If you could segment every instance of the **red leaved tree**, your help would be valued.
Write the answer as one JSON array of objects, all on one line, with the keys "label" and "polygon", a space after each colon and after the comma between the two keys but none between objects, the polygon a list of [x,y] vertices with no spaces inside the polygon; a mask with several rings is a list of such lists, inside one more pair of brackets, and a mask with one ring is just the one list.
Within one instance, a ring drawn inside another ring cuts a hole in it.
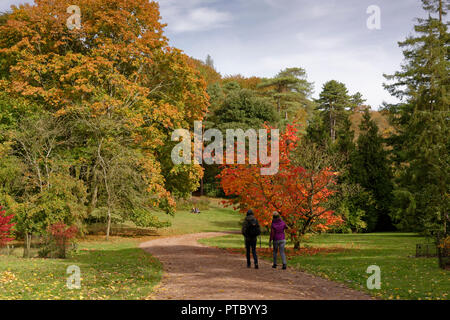
[{"label": "red leaved tree", "polygon": [[270,225],[273,211],[278,211],[288,226],[290,235],[296,249],[300,247],[301,238],[309,231],[323,231],[334,225],[341,223],[342,219],[327,208],[328,199],[335,193],[332,187],[335,183],[336,173],[329,168],[323,168],[318,170],[306,169],[291,162],[291,152],[296,148],[298,140],[297,129],[289,124],[280,136],[279,147],[279,172],[274,175],[261,175],[260,169],[265,166],[260,164],[254,165],[247,164],[239,165],[225,165],[218,177],[221,181],[221,185],[226,195],[235,197],[225,201],[225,204],[231,205],[243,212],[251,208],[262,225],[266,227]]},{"label": "red leaved tree", "polygon": [[0,247],[5,246],[6,244],[14,239],[12,235],[12,228],[15,224],[16,223],[11,223],[11,221],[14,216],[15,215],[6,215],[6,211],[2,209],[1,205],[0,208]]},{"label": "red leaved tree", "polygon": [[66,250],[69,243],[71,239],[75,238],[76,234],[77,234],[78,230],[76,226],[68,226],[62,222],[57,223],[53,224],[48,227],[47,231],[50,236],[50,240],[55,248],[51,248],[55,251],[56,257],[61,258],[66,258]]}]

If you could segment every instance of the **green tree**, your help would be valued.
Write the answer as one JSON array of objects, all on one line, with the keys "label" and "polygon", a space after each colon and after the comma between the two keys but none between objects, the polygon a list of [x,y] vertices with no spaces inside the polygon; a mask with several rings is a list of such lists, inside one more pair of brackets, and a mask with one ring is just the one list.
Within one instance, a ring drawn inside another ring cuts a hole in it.
[{"label": "green tree", "polygon": [[25,255],[28,255],[31,235],[44,233],[50,224],[61,222],[69,225],[76,224],[79,230],[85,231],[85,223],[98,216],[107,223],[106,232],[109,236],[112,221],[131,220],[142,226],[161,226],[149,210],[158,208],[172,214],[175,209],[174,195],[187,195],[197,187],[201,172],[200,166],[177,166],[170,162],[170,138],[174,128],[187,127],[204,116],[207,108],[206,81],[220,80],[220,75],[207,65],[199,72],[194,61],[176,49],[168,46],[168,39],[164,36],[157,3],[141,0],[119,1],[81,0],[77,3],[83,10],[82,29],[69,30],[66,23],[70,1],[40,0],[33,5],[16,7],[9,13],[0,16],[0,198],[15,215],[18,234],[24,237],[26,245]]},{"label": "green tree", "polygon": [[369,225],[369,230],[387,231],[392,229],[392,223],[390,219],[389,212],[392,199],[392,192],[393,188],[391,180],[392,175],[388,158],[388,153],[385,149],[384,140],[378,131],[378,127],[371,117],[370,112],[366,109],[360,127],[360,135],[357,141],[357,146],[352,156],[350,171],[350,176],[353,181],[359,184],[366,190],[371,192],[375,201],[375,207],[365,207],[367,214],[372,216],[367,218],[371,222]]},{"label": "green tree", "polygon": [[0,198],[15,215],[16,229],[19,236],[23,236],[25,240],[24,256],[29,257],[30,242],[32,234],[42,235],[51,224],[59,222],[75,225],[83,231],[82,223],[86,216],[85,204],[86,196],[86,188],[83,182],[70,174],[71,165],[62,157],[64,148],[68,147],[67,131],[60,118],[56,118],[45,112],[28,114],[25,112],[23,116],[15,118],[15,123],[3,132],[5,140],[2,145],[4,154],[0,163],[0,179],[2,186],[0,193]]},{"label": "green tree", "polygon": [[342,159],[345,163],[349,163],[351,160],[351,156],[355,149],[355,145],[354,141],[355,137],[354,131],[352,129],[352,124],[348,116],[343,120],[341,127],[337,130],[337,138],[335,148],[334,146],[335,151],[342,155]]},{"label": "green tree", "polygon": [[350,101],[352,106],[351,107],[351,111],[355,111],[358,108],[362,106],[366,101],[363,97],[361,93],[359,92],[356,93],[350,97]]},{"label": "green tree", "polygon": [[331,80],[324,84],[318,100],[317,101],[318,105],[317,108],[321,115],[322,119],[323,129],[329,132],[330,140],[333,144],[336,140],[336,133],[344,120],[348,117],[348,112],[352,107],[353,104],[347,90],[346,85],[335,80]]},{"label": "green tree", "polygon": [[384,75],[391,82],[384,86],[393,95],[400,99],[401,103],[385,106],[391,115],[391,121],[397,133],[390,139],[393,159],[396,169],[396,185],[393,215],[400,227],[428,233],[437,229],[446,229],[449,221],[449,193],[450,187],[449,162],[450,144],[449,140],[450,96],[449,92],[450,80],[449,46],[450,40],[447,24],[443,21],[449,9],[448,1],[436,0],[423,0],[423,8],[429,13],[426,19],[418,19],[414,28],[415,33],[399,44],[403,51],[405,61],[401,70],[392,75]]},{"label": "green tree", "polygon": [[313,84],[307,81],[306,71],[301,68],[288,68],[279,72],[274,78],[266,79],[259,84],[257,88],[264,89],[271,89],[264,93],[270,97],[275,101],[276,107],[280,117],[284,117],[285,121],[293,120],[299,117],[299,112],[303,112],[303,114],[309,114],[311,110],[311,101],[308,99],[312,92],[313,88]]},{"label": "green tree", "polygon": [[252,128],[256,130],[262,127],[265,122],[272,124],[276,123],[279,119],[278,115],[273,108],[271,102],[266,98],[259,97],[255,92],[247,89],[241,89],[237,90],[234,90],[228,94],[223,103],[216,111],[213,120],[217,128],[225,132],[226,129],[235,129],[239,128],[244,130]]}]

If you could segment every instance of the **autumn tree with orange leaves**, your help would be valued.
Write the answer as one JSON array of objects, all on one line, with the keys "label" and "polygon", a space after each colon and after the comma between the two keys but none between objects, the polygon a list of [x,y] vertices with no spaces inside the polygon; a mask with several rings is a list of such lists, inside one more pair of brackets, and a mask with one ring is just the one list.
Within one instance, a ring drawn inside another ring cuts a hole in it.
[{"label": "autumn tree with orange leaves", "polygon": [[236,196],[226,201],[226,204],[234,206],[244,212],[249,209],[253,209],[257,218],[263,226],[270,226],[273,211],[278,211],[288,226],[291,239],[294,243],[295,249],[299,249],[302,237],[307,233],[313,231],[326,231],[332,226],[341,223],[342,219],[331,210],[327,208],[327,201],[335,192],[333,187],[337,173],[330,168],[305,168],[294,163],[291,156],[293,150],[297,147],[299,139],[297,135],[297,130],[294,126],[288,125],[280,137],[279,151],[280,155],[279,172],[274,175],[261,175],[261,165],[225,165],[219,176],[222,187],[227,196]]},{"label": "autumn tree with orange leaves", "polygon": [[[208,101],[205,83],[191,60],[179,50],[169,46],[163,32],[158,3],[146,0],[36,0],[34,5],[13,6],[12,10],[0,24],[0,90],[12,99],[20,99],[31,105],[38,106],[39,112],[53,116],[67,129],[62,137],[57,137],[56,141],[65,141],[64,149],[44,164],[55,167],[63,157],[66,164],[47,170],[51,173],[64,171],[84,183],[88,191],[87,214],[101,210],[107,212],[109,224],[114,213],[130,211],[122,206],[129,205],[137,198],[138,193],[145,193],[145,201],[139,201],[139,208],[159,206],[169,212],[173,212],[175,204],[173,195],[189,195],[197,186],[202,173],[201,167],[193,165],[175,166],[170,160],[171,141],[170,136],[175,128],[190,128],[194,121],[202,119],[207,109]],[[68,29],[67,22],[72,13],[66,11],[70,5],[77,5],[81,12],[81,28]],[[40,185],[34,191],[38,193],[50,186],[51,177],[35,177]],[[118,176],[125,177],[129,174],[131,182],[135,181],[138,172],[141,181],[134,185],[122,180],[116,181]],[[18,156],[17,149],[12,141],[11,155]],[[133,191],[133,197],[122,198]],[[37,167],[42,169],[44,165],[38,161]],[[129,184],[131,189],[124,189]],[[15,199],[19,202],[25,199]]]}]

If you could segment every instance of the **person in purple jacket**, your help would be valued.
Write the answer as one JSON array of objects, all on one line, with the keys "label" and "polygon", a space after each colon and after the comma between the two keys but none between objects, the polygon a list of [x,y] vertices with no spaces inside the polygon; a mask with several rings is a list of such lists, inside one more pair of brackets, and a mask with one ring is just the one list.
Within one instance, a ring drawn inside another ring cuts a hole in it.
[{"label": "person in purple jacket", "polygon": [[273,219],[271,227],[271,231],[269,243],[270,248],[273,240],[273,268],[277,268],[277,259],[278,249],[279,249],[283,265],[282,269],[285,270],[287,267],[285,252],[286,241],[285,236],[285,230],[289,228],[281,218],[279,213],[275,211],[273,214]]}]

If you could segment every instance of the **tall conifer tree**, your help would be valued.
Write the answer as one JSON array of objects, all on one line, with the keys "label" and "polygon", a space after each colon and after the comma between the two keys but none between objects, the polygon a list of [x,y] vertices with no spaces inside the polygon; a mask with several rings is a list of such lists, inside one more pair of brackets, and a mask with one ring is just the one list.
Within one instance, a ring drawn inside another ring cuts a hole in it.
[{"label": "tall conifer tree", "polygon": [[387,156],[387,152],[384,147],[384,140],[379,133],[378,127],[371,117],[370,112],[366,109],[360,128],[360,134],[357,141],[357,147],[352,157],[351,164],[350,175],[354,182],[359,184],[367,190],[371,192],[376,202],[375,208],[365,208],[366,213],[374,215],[374,217],[369,217],[371,221],[376,222],[373,228],[379,231],[388,231],[392,229],[392,224],[389,216],[389,212],[392,196],[392,191],[391,172]]},{"label": "tall conifer tree", "polygon": [[398,44],[403,48],[405,61],[400,72],[385,77],[393,82],[385,86],[391,94],[399,98],[402,103],[386,106],[392,116],[391,120],[398,133],[391,138],[391,144],[393,148],[393,159],[396,165],[397,173],[394,209],[394,217],[403,228],[427,232],[446,229],[449,221],[450,161],[449,153],[450,149],[449,113],[450,97],[449,93],[450,79],[449,47],[450,39],[447,25],[444,21],[450,6],[449,0],[422,0],[424,9],[429,13],[426,19],[418,19],[414,29],[416,33]]}]

